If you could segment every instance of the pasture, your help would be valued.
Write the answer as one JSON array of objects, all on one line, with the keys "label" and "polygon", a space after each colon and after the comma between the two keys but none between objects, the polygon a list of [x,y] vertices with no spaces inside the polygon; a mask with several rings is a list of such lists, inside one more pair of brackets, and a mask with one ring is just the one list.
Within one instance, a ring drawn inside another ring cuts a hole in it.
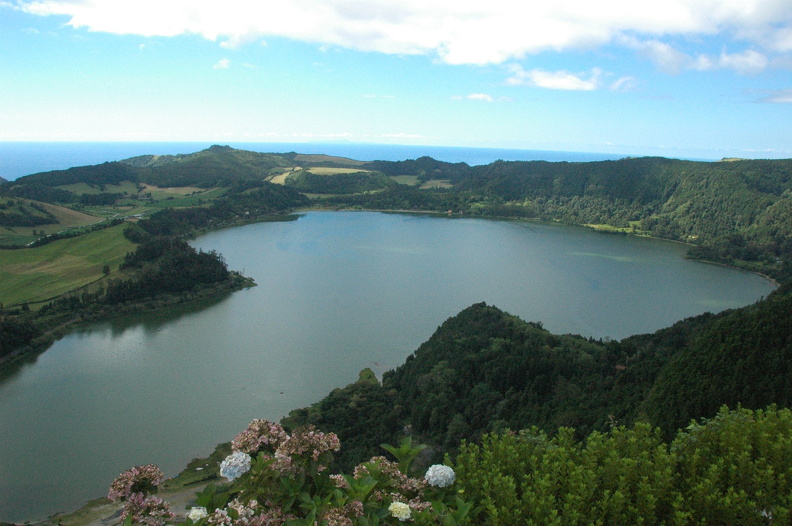
[{"label": "pasture", "polygon": [[368,174],[369,170],[364,170],[348,168],[326,167],[312,167],[307,169],[307,171],[316,175],[331,175],[344,174],[357,173],[364,172]]},{"label": "pasture", "polygon": [[123,236],[124,224],[77,237],[55,241],[41,247],[12,250],[4,249],[0,250],[0,301],[6,306],[44,301],[90,284],[104,277],[103,268],[107,264],[111,270],[110,277],[118,273],[119,264],[123,262],[125,254],[134,250],[136,246]]}]

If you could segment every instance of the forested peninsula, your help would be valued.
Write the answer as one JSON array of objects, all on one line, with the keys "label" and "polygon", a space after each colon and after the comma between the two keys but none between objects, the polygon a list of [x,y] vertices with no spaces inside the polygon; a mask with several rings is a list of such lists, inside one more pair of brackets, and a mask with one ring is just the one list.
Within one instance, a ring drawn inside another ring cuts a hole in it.
[{"label": "forested peninsula", "polygon": [[[120,162],[31,175],[0,185],[0,243],[0,276],[28,296],[0,297],[0,356],[35,341],[67,318],[112,316],[116,307],[155,303],[165,295],[178,299],[247,285],[245,278],[227,268],[220,254],[195,252],[183,239],[202,231],[276,218],[304,208],[392,210],[469,216],[528,218],[586,226],[624,235],[646,235],[688,243],[689,257],[740,267],[773,277],[780,288],[752,306],[688,318],[658,332],[611,341],[548,333],[539,323],[521,320],[490,305],[476,304],[449,318],[405,363],[378,380],[369,374],[309,407],[295,410],[282,422],[288,433],[310,426],[336,435],[344,447],[335,453],[330,470],[345,472],[407,436],[429,445],[416,464],[444,461],[457,469],[459,487],[472,504],[457,524],[560,524],[617,523],[643,517],[646,524],[787,523],[792,509],[792,417],[786,409],[792,404],[792,160],[697,162],[657,158],[636,158],[589,163],[497,162],[483,166],[445,163],[428,158],[396,162],[365,162],[322,156],[253,153],[217,146],[191,155],[139,157]],[[90,241],[98,237],[119,247],[92,260],[93,275],[69,278],[76,287],[39,294],[4,261],[63,243],[78,243],[89,254],[101,254]],[[216,481],[217,468],[204,470],[199,478]],[[591,520],[586,511],[599,510],[599,520]],[[222,486],[233,495],[242,486]]]}]

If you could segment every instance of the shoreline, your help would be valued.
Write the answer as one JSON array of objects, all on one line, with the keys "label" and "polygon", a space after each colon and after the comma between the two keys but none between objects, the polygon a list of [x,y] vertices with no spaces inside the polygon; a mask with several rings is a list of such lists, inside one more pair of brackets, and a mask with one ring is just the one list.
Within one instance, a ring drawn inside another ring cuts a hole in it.
[{"label": "shoreline", "polygon": [[[611,235],[621,235],[667,242],[678,244],[688,247],[695,247],[700,246],[689,242],[654,236],[649,234],[608,229],[597,227],[607,225],[575,224],[552,220],[550,221],[539,218],[487,215],[465,215],[460,212],[454,213],[439,211],[396,209],[379,209],[332,207],[314,207],[296,209],[292,214],[299,214],[313,211],[322,212],[371,212],[436,216],[451,218],[481,219],[503,221],[521,221],[577,227],[599,233]],[[757,275],[769,281],[777,288],[781,286],[780,281],[765,273],[760,271],[731,264],[698,258],[694,258],[684,255],[685,259],[690,261],[716,265]]]},{"label": "shoreline", "polygon": [[217,297],[251,287],[257,286],[253,280],[234,271],[232,279],[227,282],[204,288],[198,291],[190,291],[181,294],[147,298],[138,302],[116,305],[111,314],[92,313],[85,310],[76,312],[69,315],[70,319],[46,330],[39,336],[29,343],[15,349],[8,354],[0,357],[0,382],[4,381],[4,377],[14,373],[14,368],[35,359],[49,348],[56,341],[83,326],[93,323],[111,320],[123,316],[143,312],[152,312],[169,307],[188,304]]}]

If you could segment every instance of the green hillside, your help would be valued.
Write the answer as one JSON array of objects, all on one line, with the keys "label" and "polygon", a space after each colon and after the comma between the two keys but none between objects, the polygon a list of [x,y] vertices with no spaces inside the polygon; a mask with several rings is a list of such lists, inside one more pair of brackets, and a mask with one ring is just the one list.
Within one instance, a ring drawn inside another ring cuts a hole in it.
[{"label": "green hillside", "polygon": [[[426,157],[413,160],[363,162],[333,157],[250,152],[223,146],[216,146],[191,154],[171,156],[141,156],[123,161],[30,175],[0,185],[0,197],[62,204],[89,211],[95,206],[125,206],[143,214],[152,208],[202,206],[243,187],[271,180],[312,196],[318,206],[446,212],[477,216],[533,218],[594,227],[608,231],[652,236],[691,243],[690,257],[737,266],[784,280],[792,274],[792,160],[738,160],[727,162],[697,162],[651,157],[595,162],[499,162],[471,167],[464,163],[447,163]],[[26,214],[5,215],[1,219],[22,226],[39,225],[46,218],[32,211]]]},{"label": "green hillside", "polygon": [[789,368],[792,358],[792,295],[786,287],[754,305],[716,315],[708,314],[688,319],[655,333],[630,337],[620,341],[603,341],[550,333],[538,324],[527,322],[484,303],[473,305],[448,320],[399,367],[384,374],[381,385],[361,381],[333,392],[312,407],[293,411],[284,422],[293,427],[307,423],[338,434],[349,448],[340,454],[341,466],[348,467],[362,455],[375,454],[378,443],[395,441],[405,428],[441,450],[455,450],[463,440],[478,441],[486,433],[535,428],[551,434],[563,427],[575,428],[578,438],[619,425],[649,422],[669,438],[693,420],[713,417],[723,405],[759,409],[775,403],[782,407],[792,407],[792,385]]}]

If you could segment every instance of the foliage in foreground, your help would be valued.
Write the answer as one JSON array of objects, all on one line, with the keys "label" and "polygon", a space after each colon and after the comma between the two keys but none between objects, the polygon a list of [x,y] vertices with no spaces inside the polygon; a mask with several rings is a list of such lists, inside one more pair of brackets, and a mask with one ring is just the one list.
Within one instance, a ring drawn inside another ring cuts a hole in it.
[{"label": "foliage in foreground", "polygon": [[421,447],[413,447],[408,437],[399,447],[383,445],[395,458],[395,463],[380,455],[358,465],[352,474],[329,474],[334,452],[341,448],[336,434],[319,432],[310,427],[298,429],[290,435],[279,424],[261,420],[255,420],[231,442],[233,453],[220,463],[220,474],[232,484],[210,485],[196,495],[196,505],[183,517],[177,517],[170,509],[169,504],[153,494],[163,479],[161,471],[154,465],[137,466],[123,473],[111,484],[108,498],[124,502],[123,516],[125,526],[136,524],[159,525],[180,520],[185,526],[222,525],[256,526],[279,525],[310,526],[314,525],[373,526],[406,522],[452,526],[464,524],[473,508],[454,491],[455,474],[449,466],[433,465],[421,479],[408,475],[412,461]]},{"label": "foliage in foreground", "polygon": [[671,444],[663,442],[658,431],[645,424],[638,424],[630,429],[618,427],[607,433],[593,433],[584,441],[575,441],[571,429],[561,429],[553,439],[535,429],[517,434],[487,435],[481,445],[465,444],[456,460],[458,480],[467,497],[483,507],[479,520],[487,524],[557,524],[789,524],[792,501],[792,412],[771,407],[766,410],[722,409],[715,418],[692,424],[679,432]]},{"label": "foliage in foreground", "polygon": [[176,515],[153,493],[163,478],[155,466],[138,466],[122,474],[111,485],[110,498],[125,500],[125,523],[160,525],[168,521],[186,525],[363,525],[412,523],[417,524],[565,525],[660,524],[788,524],[792,518],[792,411],[772,406],[764,410],[722,408],[714,418],[689,425],[670,442],[664,442],[658,429],[642,422],[631,428],[619,427],[578,440],[571,428],[562,428],[553,438],[537,429],[486,435],[480,444],[464,443],[453,464],[431,466],[422,479],[410,476],[410,464],[422,447],[413,447],[408,438],[398,447],[383,445],[396,461],[377,456],[358,465],[352,474],[329,474],[333,452],[341,448],[337,436],[307,427],[289,434],[277,424],[258,419],[232,441],[233,452],[221,463],[220,474],[232,481],[230,485],[212,485],[197,495],[196,504],[183,518]]}]

